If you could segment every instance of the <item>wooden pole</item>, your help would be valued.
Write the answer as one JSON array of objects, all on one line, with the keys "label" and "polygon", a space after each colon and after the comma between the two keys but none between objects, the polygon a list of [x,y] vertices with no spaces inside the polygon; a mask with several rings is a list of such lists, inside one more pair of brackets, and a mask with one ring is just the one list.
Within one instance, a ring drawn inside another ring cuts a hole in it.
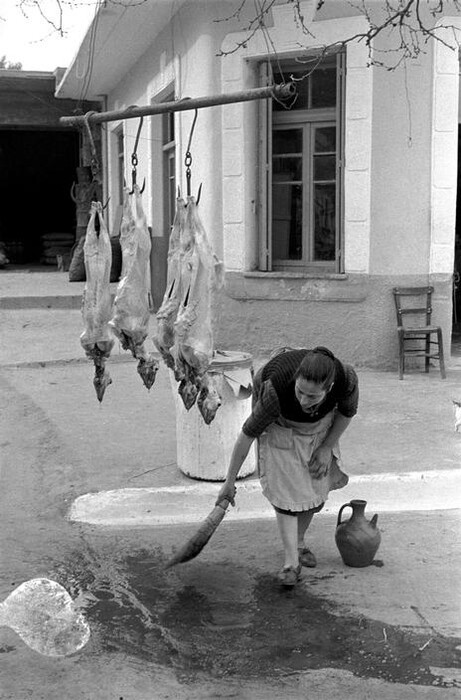
[{"label": "wooden pole", "polygon": [[283,84],[246,90],[244,91],[197,98],[183,98],[178,101],[157,103],[142,107],[134,106],[125,109],[105,112],[89,112],[85,115],[67,116],[59,118],[60,123],[67,126],[82,126],[86,123],[93,124],[134,118],[170,112],[183,111],[225,104],[261,99],[276,98],[281,100],[289,98],[293,99],[296,94],[296,88],[294,83]]}]

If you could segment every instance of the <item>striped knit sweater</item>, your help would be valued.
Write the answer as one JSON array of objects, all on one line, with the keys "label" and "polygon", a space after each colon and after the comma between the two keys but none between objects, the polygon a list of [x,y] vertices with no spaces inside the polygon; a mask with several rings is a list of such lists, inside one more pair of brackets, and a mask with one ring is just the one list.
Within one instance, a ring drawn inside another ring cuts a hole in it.
[{"label": "striped knit sweater", "polygon": [[316,412],[311,415],[304,412],[295,396],[295,375],[307,349],[286,351],[273,358],[256,374],[253,386],[253,406],[251,414],[244,424],[242,430],[248,437],[259,437],[269,425],[277,420],[280,416],[288,420],[299,422],[315,422],[319,420],[335,408],[344,416],[351,417],[356,414],[358,406],[358,381],[357,376],[353,368],[335,359],[336,368],[333,387],[319,406]]}]

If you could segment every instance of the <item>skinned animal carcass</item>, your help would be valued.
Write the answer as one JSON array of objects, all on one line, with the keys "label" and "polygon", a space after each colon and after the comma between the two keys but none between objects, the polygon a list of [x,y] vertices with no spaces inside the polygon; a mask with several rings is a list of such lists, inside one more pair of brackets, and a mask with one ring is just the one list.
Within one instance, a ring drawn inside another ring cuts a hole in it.
[{"label": "skinned animal carcass", "polygon": [[144,344],[147,337],[150,317],[149,301],[150,285],[150,259],[151,241],[143,208],[139,187],[135,185],[134,189],[135,201],[135,218],[133,215],[129,193],[125,189],[120,241],[122,252],[122,271],[114,303],[114,315],[109,323],[125,351],[129,350],[138,362],[137,370],[146,388],[150,389],[154,382],[159,365],[154,356],[146,351]]},{"label": "skinned animal carcass", "polygon": [[[222,284],[223,271],[222,264],[214,254],[209,243],[203,226],[198,215],[195,197],[188,196],[187,211],[182,237],[181,274],[181,301],[174,326],[176,338],[175,353],[175,375],[180,384],[178,390],[188,411],[195,402],[200,391],[202,393],[199,408],[210,404],[206,412],[208,423],[213,419],[219,404],[217,392],[212,391],[208,403],[206,399],[214,383],[204,379],[213,357],[214,351],[211,310],[212,295]],[[216,408],[210,420],[212,406]]]},{"label": "skinned animal carcass", "polygon": [[170,236],[167,260],[167,280],[166,289],[162,303],[156,314],[157,324],[157,332],[153,339],[154,343],[168,368],[174,371],[175,367],[175,360],[171,350],[175,343],[175,336],[174,323],[176,319],[181,297],[181,276],[182,238],[186,216],[185,201],[178,196],[176,204],[176,211],[172,229]]},{"label": "skinned animal carcass", "polygon": [[201,386],[197,401],[197,405],[205,423],[208,425],[212,422],[222,402],[219,390],[220,381],[215,373],[210,372],[206,372],[201,381]]},{"label": "skinned animal carcass", "polygon": [[[102,216],[102,206],[100,202],[92,202],[90,219],[87,228],[85,242],[83,247],[86,276],[86,282],[83,295],[82,308],[85,329],[80,338],[81,344],[88,358],[93,361],[95,368],[94,384],[98,400],[102,401],[106,388],[112,381],[105,367],[114,344],[114,339],[109,324],[112,307],[110,289],[110,274],[112,259],[112,251],[109,235]],[[99,235],[96,230],[96,216],[99,221]]]}]

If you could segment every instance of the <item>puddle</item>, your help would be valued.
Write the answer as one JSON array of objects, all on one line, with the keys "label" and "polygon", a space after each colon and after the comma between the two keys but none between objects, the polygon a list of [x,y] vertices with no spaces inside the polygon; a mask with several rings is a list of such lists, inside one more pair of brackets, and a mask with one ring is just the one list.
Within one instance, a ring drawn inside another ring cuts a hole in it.
[{"label": "puddle", "polygon": [[251,626],[251,615],[246,604],[241,604],[225,601],[218,601],[210,607],[209,617],[202,618],[202,624],[209,629],[217,631],[224,631],[236,629],[245,629]]},{"label": "puddle", "polygon": [[[242,678],[266,678],[315,669],[329,668],[348,671],[360,677],[381,679],[391,682],[447,687],[461,687],[460,680],[451,673],[444,676],[442,670],[458,667],[460,639],[447,638],[428,630],[427,634],[416,633],[364,617],[346,615],[333,603],[322,598],[318,590],[306,584],[291,590],[281,589],[273,575],[254,576],[250,569],[230,562],[211,563],[196,561],[169,571],[164,570],[166,559],[160,549],[154,552],[142,550],[102,566],[75,556],[59,568],[61,583],[79,580],[80,572],[85,583],[74,591],[86,593],[85,613],[92,630],[92,646],[87,652],[121,652],[132,659],[133,664],[150,662],[172,667],[183,681],[203,672],[215,677],[237,675]],[[338,575],[332,570],[326,577]]]}]

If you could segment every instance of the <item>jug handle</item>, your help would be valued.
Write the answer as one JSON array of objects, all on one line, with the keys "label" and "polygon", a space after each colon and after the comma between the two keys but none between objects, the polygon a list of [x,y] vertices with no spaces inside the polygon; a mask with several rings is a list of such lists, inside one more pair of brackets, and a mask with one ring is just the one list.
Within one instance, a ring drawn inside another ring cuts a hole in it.
[{"label": "jug handle", "polygon": [[347,503],[342,506],[341,507],[338,514],[337,523],[337,528],[341,523],[341,516],[344,509],[344,508],[348,507],[352,507],[352,505],[349,501],[349,503]]}]

